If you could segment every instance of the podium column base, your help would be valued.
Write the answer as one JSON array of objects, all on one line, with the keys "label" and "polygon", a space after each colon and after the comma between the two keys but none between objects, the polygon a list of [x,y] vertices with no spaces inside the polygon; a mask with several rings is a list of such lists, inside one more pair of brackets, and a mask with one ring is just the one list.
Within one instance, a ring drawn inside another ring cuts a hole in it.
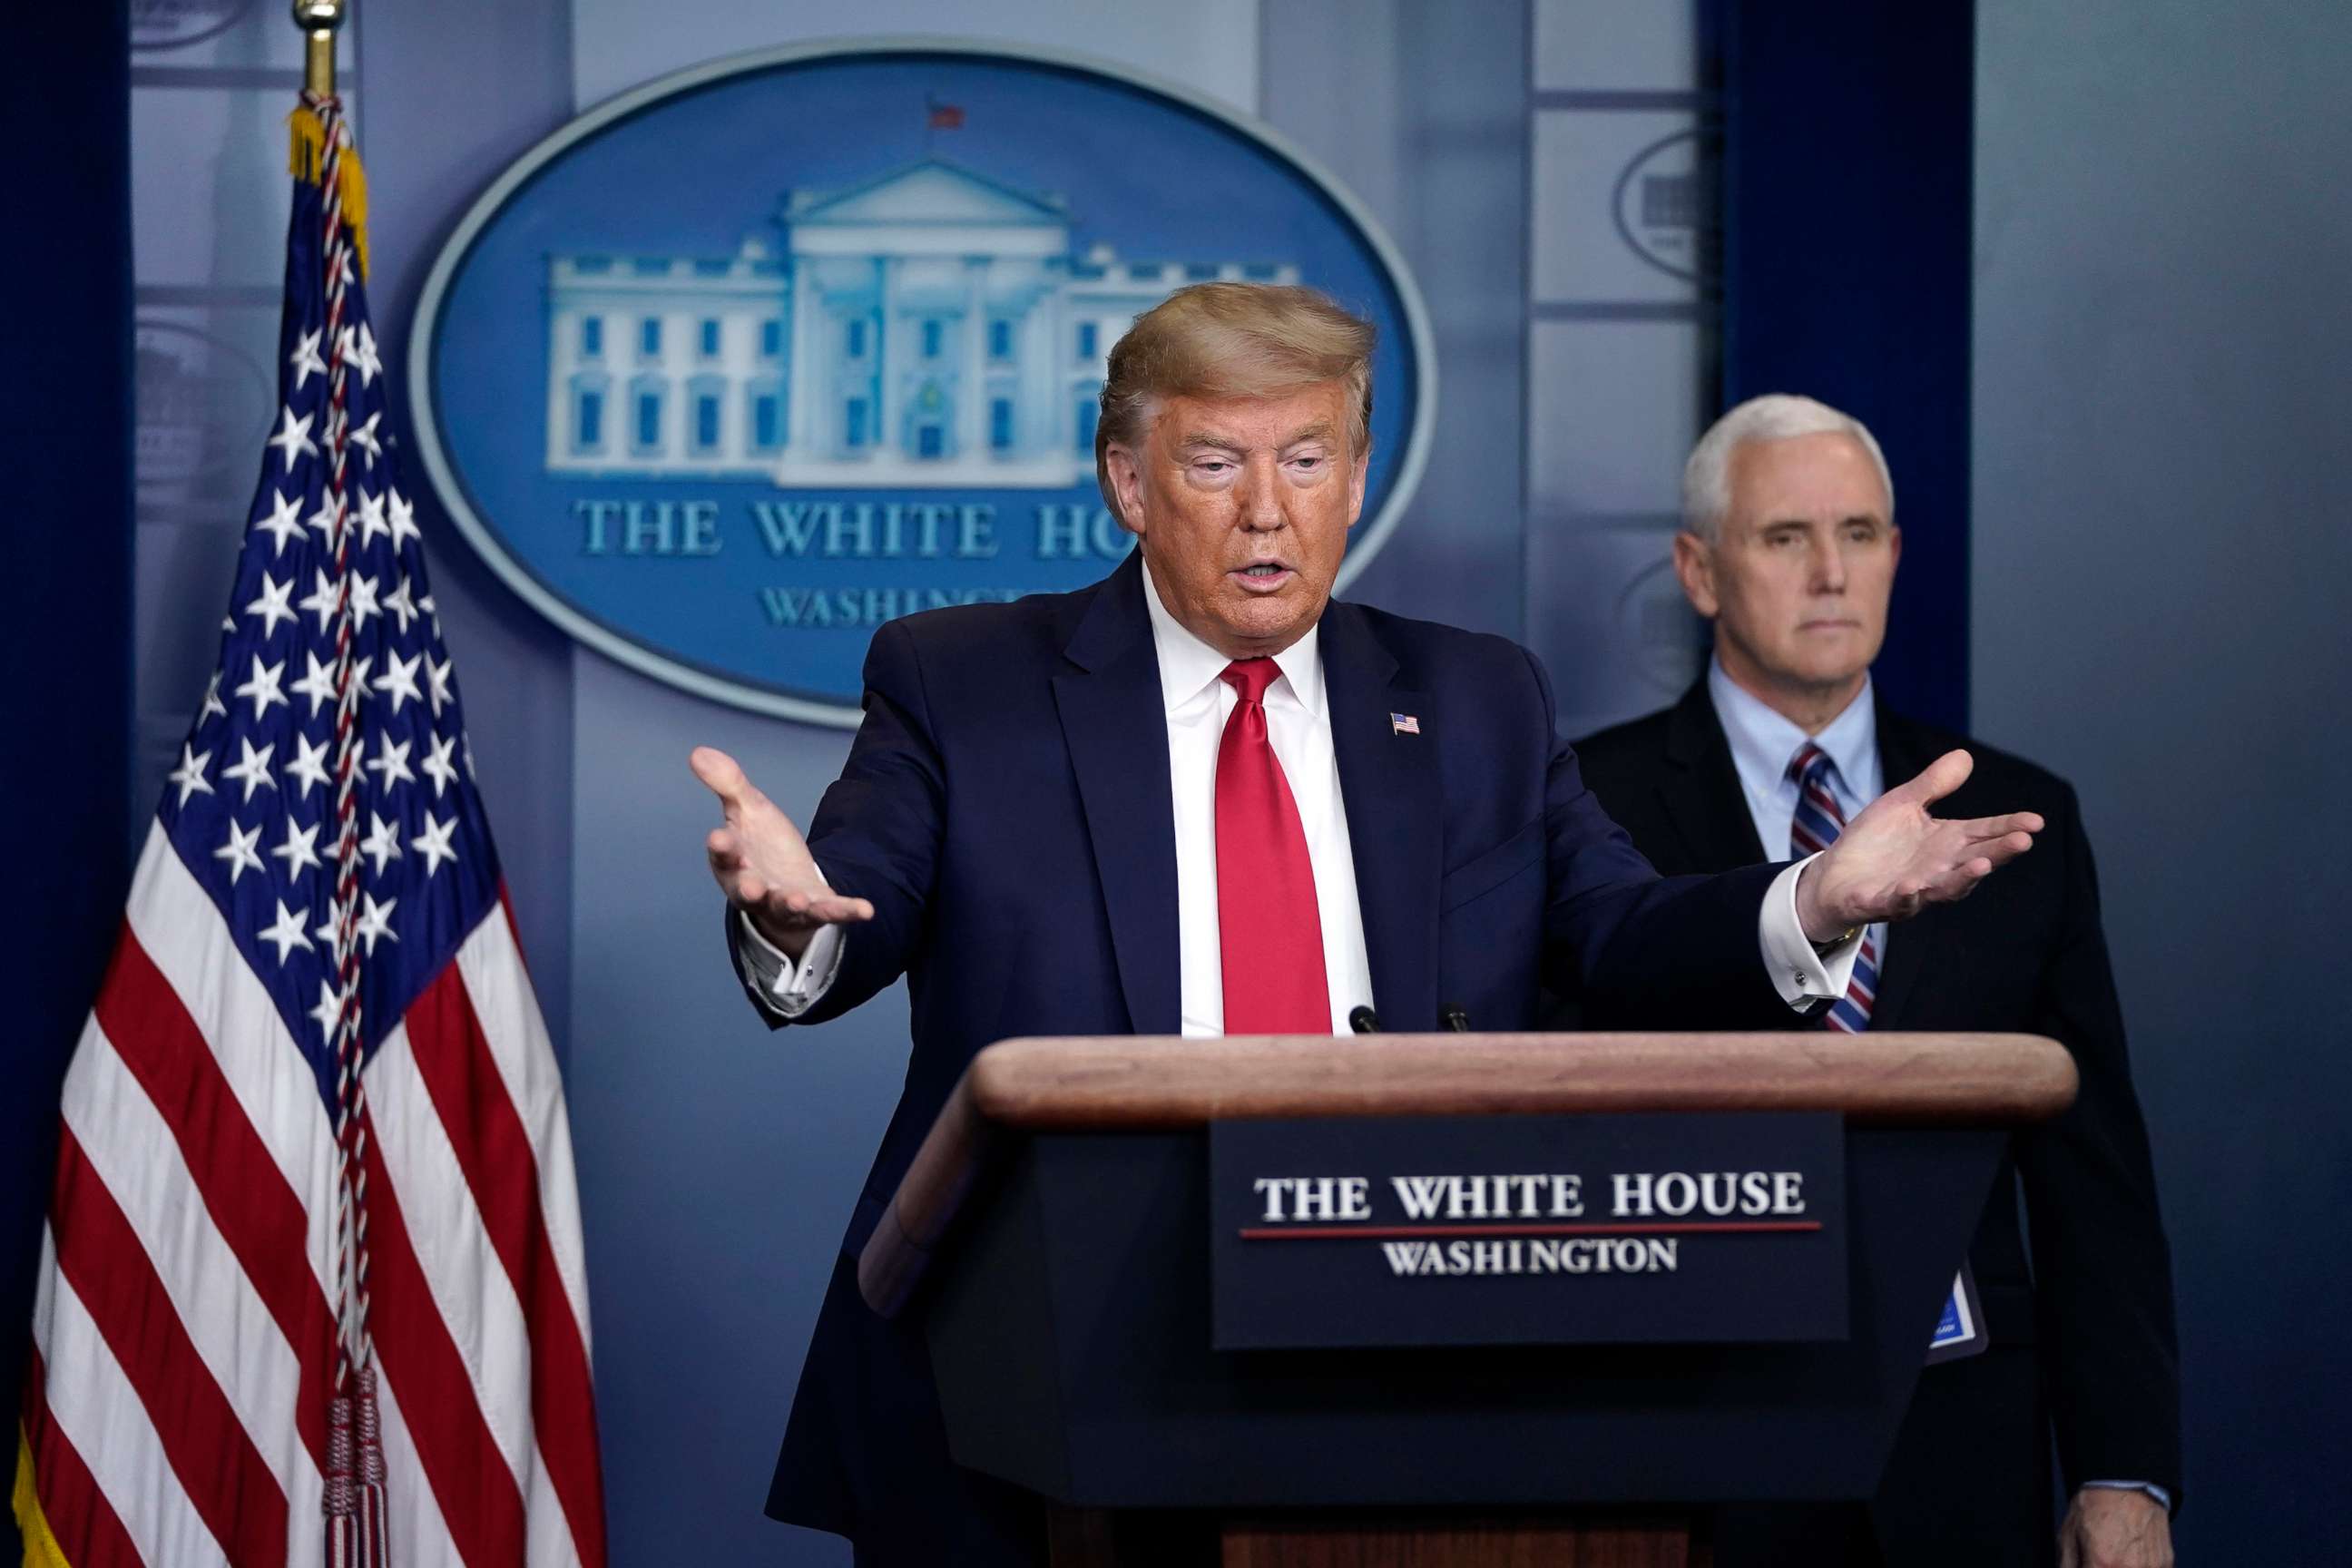
[{"label": "podium column base", "polygon": [[1196,1514],[1076,1510],[1048,1506],[1051,1568],[1712,1568],[1713,1553],[1704,1528],[1685,1515],[1611,1513],[1528,1520],[1412,1515],[1215,1519]]},{"label": "podium column base", "polygon": [[1712,1557],[1686,1518],[1618,1518],[1529,1522],[1494,1521],[1391,1521],[1359,1524],[1261,1521],[1231,1521],[1222,1531],[1220,1568],[1711,1568]]}]

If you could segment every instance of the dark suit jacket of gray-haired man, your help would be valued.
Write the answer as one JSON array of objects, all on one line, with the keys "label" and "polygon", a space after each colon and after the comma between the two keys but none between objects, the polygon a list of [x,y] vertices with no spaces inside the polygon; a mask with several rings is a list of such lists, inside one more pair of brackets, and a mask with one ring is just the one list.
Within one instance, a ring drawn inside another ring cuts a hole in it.
[{"label": "dark suit jacket of gray-haired man", "polygon": [[[1992,1340],[1987,1353],[1931,1365],[1924,1373],[1875,1507],[1874,1523],[1888,1564],[2032,1563],[2051,1556],[2050,1436],[2053,1416],[2062,1468],[2070,1489],[2101,1479],[2147,1480],[2180,1498],[2179,1396],[2168,1253],[2099,915],[2099,887],[2077,800],[2065,782],[2027,762],[1906,719],[1880,704],[1875,718],[1885,777],[1895,778],[1956,745],[1969,748],[1978,770],[1946,805],[1963,814],[1993,801],[2036,809],[2049,823],[2035,848],[1964,902],[1931,910],[1891,934],[1871,1029],[2018,1031],[2051,1035],[2069,1047],[2082,1080],[2076,1105],[2053,1125],[2019,1137],[1995,1184],[1969,1255]],[[1763,855],[1723,729],[1702,680],[1672,710],[1588,738],[1577,745],[1588,786],[1662,874],[1698,874],[1751,863]],[[2032,1221],[2030,1249],[2017,1205],[2021,1184]]]}]

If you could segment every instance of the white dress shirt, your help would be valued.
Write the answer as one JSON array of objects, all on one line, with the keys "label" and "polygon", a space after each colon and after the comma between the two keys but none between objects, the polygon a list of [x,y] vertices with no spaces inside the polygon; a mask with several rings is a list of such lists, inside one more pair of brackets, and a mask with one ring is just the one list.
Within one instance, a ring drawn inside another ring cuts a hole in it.
[{"label": "white dress shirt", "polygon": [[[1179,919],[1181,1030],[1188,1037],[1223,1033],[1223,963],[1217,896],[1214,822],[1215,763],[1223,728],[1239,697],[1220,677],[1231,660],[1184,628],[1165,607],[1147,567],[1142,574],[1167,721]],[[1264,695],[1269,738],[1299,811],[1315,880],[1334,1034],[1348,1032],[1348,1016],[1357,1005],[1372,1005],[1372,989],[1344,802],[1331,735],[1317,627],[1274,658],[1281,672]],[[1767,890],[1758,919],[1760,951],[1775,989],[1794,1009],[1843,994],[1862,941],[1859,936],[1823,955],[1803,934],[1794,904],[1801,862],[1784,870]],[[796,965],[767,942],[744,916],[739,920],[737,946],[760,1005],[783,1018],[797,1017],[824,994],[837,972],[845,933],[839,926],[820,929]]]},{"label": "white dress shirt", "polygon": [[[1215,837],[1215,771],[1222,737],[1239,694],[1220,678],[1232,660],[1185,629],[1164,607],[1148,568],[1143,574],[1168,730],[1176,856],[1180,943],[1181,1032],[1188,1037],[1223,1034],[1223,963]],[[1334,1034],[1347,1033],[1352,1008],[1372,1005],[1373,996],[1349,836],[1328,717],[1317,626],[1273,659],[1281,672],[1264,694],[1269,740],[1297,805],[1313,873]]]}]

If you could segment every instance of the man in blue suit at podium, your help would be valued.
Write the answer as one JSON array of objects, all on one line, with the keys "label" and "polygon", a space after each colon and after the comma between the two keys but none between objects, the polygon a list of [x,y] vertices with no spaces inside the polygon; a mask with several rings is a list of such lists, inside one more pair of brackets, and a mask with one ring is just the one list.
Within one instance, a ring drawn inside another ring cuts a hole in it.
[{"label": "man in blue suit at podium", "polygon": [[1450,1005],[1486,1030],[1532,1027],[1542,987],[1579,997],[1596,1027],[1788,1027],[1844,995],[1866,927],[1963,896],[2042,826],[2032,813],[1939,821],[1929,808],[1969,776],[1967,753],[1948,753],[1857,816],[1825,854],[1714,876],[1661,879],[1583,787],[1537,660],[1509,642],[1329,599],[1366,483],[1372,328],[1308,289],[1213,282],[1181,290],[1139,320],[1110,354],[1096,448],[1103,494],[1139,548],[1104,582],[1076,593],[918,614],[882,626],[866,658],[864,724],[805,835],[720,752],[698,749],[691,763],[724,811],[707,852],[728,901],[727,942],[751,1000],[772,1025],[824,1023],[908,975],[913,1046],[905,1090],[853,1215],[816,1328],[768,1502],[772,1516],[850,1535],[861,1563],[1042,1563],[1045,1520],[1034,1499],[952,1464],[919,1323],[874,1316],[857,1297],[854,1262],[957,1078],[982,1047],[1015,1035],[1343,1033],[1360,1006],[1391,1030],[1433,1030]]}]

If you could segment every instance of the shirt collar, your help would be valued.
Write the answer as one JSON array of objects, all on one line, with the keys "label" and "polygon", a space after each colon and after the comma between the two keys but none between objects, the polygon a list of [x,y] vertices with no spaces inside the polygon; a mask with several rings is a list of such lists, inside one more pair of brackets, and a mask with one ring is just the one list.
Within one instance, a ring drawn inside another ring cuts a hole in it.
[{"label": "shirt collar", "polygon": [[1741,776],[1769,793],[1783,782],[1789,763],[1808,739],[1828,754],[1848,797],[1864,804],[1876,771],[1875,714],[1872,683],[1867,674],[1857,696],[1820,733],[1809,737],[1801,728],[1732,681],[1717,658],[1710,658],[1707,676],[1710,694]]},{"label": "shirt collar", "polygon": [[[1171,713],[1197,698],[1207,688],[1220,680],[1225,668],[1234,661],[1183,627],[1163,605],[1150,568],[1145,564],[1142,574],[1165,709]],[[1291,646],[1273,657],[1291,693],[1309,713],[1320,718],[1325,692],[1320,676],[1319,622]]]}]

